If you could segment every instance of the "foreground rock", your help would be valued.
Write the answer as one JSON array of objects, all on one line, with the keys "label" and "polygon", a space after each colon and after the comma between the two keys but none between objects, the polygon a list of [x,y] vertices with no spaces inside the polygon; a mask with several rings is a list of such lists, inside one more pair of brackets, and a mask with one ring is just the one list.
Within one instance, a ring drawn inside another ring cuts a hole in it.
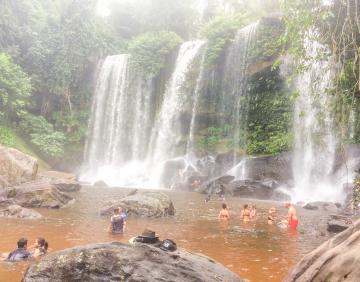
[{"label": "foreground rock", "polygon": [[117,201],[112,202],[108,204],[100,210],[100,215],[108,215],[112,214],[114,208],[118,207],[122,207],[127,213],[131,215],[135,215],[143,217],[160,217],[171,216],[175,214],[175,209],[171,200],[168,195],[158,192],[138,192],[136,193],[125,197]]},{"label": "foreground rock", "polygon": [[29,181],[34,180],[36,176],[38,168],[38,163],[36,159],[17,150],[12,148],[5,147],[0,145],[0,188],[4,188],[10,186],[17,185]]},{"label": "foreground rock", "polygon": [[349,218],[345,216],[339,215],[330,215],[330,219],[327,224],[327,231],[330,232],[334,233],[338,233],[343,231],[352,225],[352,220]]},{"label": "foreground rock", "polygon": [[12,218],[27,219],[41,219],[42,217],[43,216],[39,213],[35,211],[30,209],[24,208],[18,205],[11,205],[1,208],[0,206],[0,217]]},{"label": "foreground rock", "polygon": [[32,208],[60,208],[64,206],[70,202],[73,198],[66,194],[59,191],[55,186],[51,184],[46,181],[40,179],[9,188],[2,191],[0,196],[6,197],[8,199],[12,200],[14,203],[23,207]]},{"label": "foreground rock", "polygon": [[360,260],[360,219],[355,224],[326,242],[315,250],[305,256],[293,269],[284,281],[287,282],[306,282],[311,281],[315,282],[322,281],[338,281],[359,282],[360,270],[359,266]]},{"label": "foreground rock", "polygon": [[50,254],[44,257],[39,261],[31,265],[24,275],[23,282],[54,281],[128,281],[134,282],[153,281],[181,282],[194,281],[221,282],[219,281],[230,282],[243,281],[235,274],[220,264],[208,257],[181,250],[173,252],[166,252],[152,246],[141,244],[134,246],[117,242],[107,244],[96,244],[72,248]]}]

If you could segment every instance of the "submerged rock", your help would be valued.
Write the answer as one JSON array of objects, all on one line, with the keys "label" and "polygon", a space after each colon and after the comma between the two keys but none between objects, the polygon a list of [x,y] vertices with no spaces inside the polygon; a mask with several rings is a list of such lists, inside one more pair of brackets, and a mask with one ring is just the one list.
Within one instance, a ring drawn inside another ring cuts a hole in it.
[{"label": "submerged rock", "polygon": [[12,148],[5,147],[0,145],[0,188],[4,188],[10,186],[17,185],[29,181],[34,180],[36,176],[38,168],[38,163],[36,159],[17,150]]},{"label": "submerged rock", "polygon": [[238,282],[245,281],[219,263],[208,257],[183,250],[179,250],[172,252],[167,252],[155,247],[144,244],[140,244],[130,245],[117,242],[105,244],[95,244],[77,247],[49,254],[31,265],[24,275],[23,282],[54,281],[119,281],[128,281],[137,282],[150,281],[183,282],[191,281],[222,282]]},{"label": "submerged rock", "polygon": [[7,190],[2,191],[3,196],[13,201],[14,203],[23,207],[32,208],[60,208],[69,203],[73,198],[66,194],[61,192],[53,185],[43,180],[37,180],[30,182],[26,183],[6,189]]},{"label": "submerged rock", "polygon": [[42,218],[42,215],[36,211],[30,209],[24,208],[18,205],[9,205],[9,206],[1,208],[0,206],[0,217],[12,218],[29,219],[38,219]]},{"label": "submerged rock", "polygon": [[305,256],[291,271],[285,279],[284,282],[306,282],[311,281],[315,282],[326,281],[340,281],[359,282],[360,270],[359,266],[360,260],[360,219],[355,224],[324,243],[319,247]]},{"label": "submerged rock", "polygon": [[122,207],[127,213],[131,215],[135,215],[143,217],[160,217],[171,216],[175,214],[175,209],[171,200],[169,196],[163,193],[157,192],[141,192],[123,198],[117,201],[112,202],[108,204],[100,210],[100,215],[108,215],[112,214],[114,208],[118,207]]},{"label": "submerged rock", "polygon": [[321,210],[325,211],[334,212],[335,213],[340,212],[340,207],[342,207],[338,204],[329,202],[316,201],[318,202],[310,202],[303,206],[304,209],[313,210]]}]

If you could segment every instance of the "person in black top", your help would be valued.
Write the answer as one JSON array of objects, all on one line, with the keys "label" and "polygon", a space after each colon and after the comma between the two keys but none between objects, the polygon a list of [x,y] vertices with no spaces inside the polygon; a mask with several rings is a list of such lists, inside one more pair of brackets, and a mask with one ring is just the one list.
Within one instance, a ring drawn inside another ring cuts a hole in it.
[{"label": "person in black top", "polygon": [[26,238],[22,238],[18,240],[17,244],[18,248],[10,253],[7,258],[8,261],[18,261],[25,260],[30,257],[31,257],[31,253],[27,250],[27,240]]}]

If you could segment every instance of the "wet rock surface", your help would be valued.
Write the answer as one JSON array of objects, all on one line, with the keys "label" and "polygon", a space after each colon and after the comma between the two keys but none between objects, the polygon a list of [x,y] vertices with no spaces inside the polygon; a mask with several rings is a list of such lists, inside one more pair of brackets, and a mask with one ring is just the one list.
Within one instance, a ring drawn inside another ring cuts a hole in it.
[{"label": "wet rock surface", "polygon": [[337,213],[341,211],[341,205],[339,204],[328,202],[316,201],[318,202],[312,202],[308,203],[303,206],[304,209],[313,210],[327,211],[330,212]]},{"label": "wet rock surface", "polygon": [[327,231],[330,232],[334,233],[338,233],[343,231],[349,227],[353,224],[352,219],[348,217],[340,215],[329,215],[330,218],[327,224]]},{"label": "wet rock surface", "polygon": [[36,211],[30,209],[24,208],[18,205],[12,204],[9,205],[5,207],[0,207],[0,217],[12,218],[27,219],[41,219],[42,215]]},{"label": "wet rock surface", "polygon": [[100,215],[110,215],[113,213],[113,209],[117,207],[121,207],[130,215],[134,215],[144,217],[160,217],[171,216],[175,214],[175,209],[171,200],[169,196],[163,193],[159,192],[136,192],[136,193],[125,197],[116,201],[106,204],[100,211]]},{"label": "wet rock surface", "polygon": [[38,168],[38,163],[36,159],[17,150],[0,145],[0,188],[4,188],[8,186],[17,185],[25,182],[34,180],[36,176]]},{"label": "wet rock surface", "polygon": [[65,173],[56,171],[46,171],[41,173],[41,177],[44,181],[48,181],[49,183],[53,185],[59,190],[62,192],[75,192],[80,190],[81,189],[81,185],[80,184],[77,180],[75,175],[69,173]]},{"label": "wet rock surface", "polygon": [[64,206],[70,202],[73,198],[66,194],[61,192],[53,185],[42,179],[29,182],[16,186],[5,189],[0,193],[0,195],[8,199],[13,201],[14,203],[23,207],[32,208],[60,208]]},{"label": "wet rock surface", "polygon": [[358,267],[360,262],[360,219],[351,226],[331,239],[325,242],[319,247],[305,256],[290,272],[284,281],[287,282],[306,282],[311,281],[315,282],[326,281],[341,281],[358,282],[360,275],[360,268]]},{"label": "wet rock surface", "polygon": [[230,282],[245,281],[217,262],[208,257],[183,250],[178,250],[174,252],[167,252],[155,247],[143,244],[130,245],[116,242],[107,244],[95,244],[77,247],[49,254],[30,266],[24,275],[23,282],[54,281],[127,281],[138,282],[148,281],[185,282],[189,281],[226,282]]}]

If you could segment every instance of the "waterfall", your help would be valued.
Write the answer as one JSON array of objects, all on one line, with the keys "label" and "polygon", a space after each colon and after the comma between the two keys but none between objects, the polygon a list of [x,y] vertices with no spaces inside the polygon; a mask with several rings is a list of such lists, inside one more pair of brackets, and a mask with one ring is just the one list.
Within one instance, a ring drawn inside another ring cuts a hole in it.
[{"label": "waterfall", "polygon": [[247,71],[250,63],[250,50],[254,47],[256,31],[258,25],[258,21],[241,29],[238,32],[235,40],[230,47],[226,60],[225,71],[223,78],[222,96],[220,98],[220,111],[223,113],[230,113],[226,116],[221,117],[219,122],[223,128],[227,125],[231,125],[233,128],[232,144],[234,153],[233,158],[233,165],[241,169],[241,173],[235,172],[236,169],[228,171],[229,174],[236,173],[236,177],[246,176],[246,160],[242,161],[239,165],[236,164],[237,160],[237,150],[241,145],[245,146],[245,144],[241,144],[241,140],[246,140],[247,104],[245,103],[248,90],[248,75]]},{"label": "waterfall", "polygon": [[295,84],[298,94],[295,102],[293,130],[294,134],[294,147],[293,168],[294,184],[295,188],[293,199],[299,201],[323,200],[332,201],[339,201],[342,190],[341,184],[331,177],[333,171],[337,141],[334,131],[334,121],[330,110],[332,102],[332,97],[326,92],[332,85],[333,76],[329,60],[318,60],[319,53],[328,53],[327,49],[319,43],[307,39],[305,47],[308,58],[305,71],[296,78]]},{"label": "waterfall", "polygon": [[184,123],[181,119],[181,114],[184,110],[189,99],[188,93],[183,89],[184,85],[187,81],[187,75],[194,61],[197,57],[204,44],[204,41],[191,41],[181,44],[174,71],[165,91],[163,104],[158,117],[157,122],[153,131],[153,135],[151,145],[153,149],[151,153],[152,163],[158,163],[176,156],[185,154],[183,149],[181,152],[182,133],[181,133]]},{"label": "waterfall", "polygon": [[112,185],[120,184],[128,178],[128,173],[119,174],[119,171],[125,172],[124,168],[129,167],[133,167],[134,162],[142,161],[146,155],[151,126],[151,106],[150,102],[151,88],[151,80],[138,77],[132,85],[130,83],[131,72],[129,66],[130,56],[125,54],[121,55],[108,56],[102,64],[97,79],[92,108],[92,113],[89,124],[89,135],[86,146],[85,153],[85,161],[86,171],[81,175],[81,180],[89,182],[94,182],[101,179]]}]

